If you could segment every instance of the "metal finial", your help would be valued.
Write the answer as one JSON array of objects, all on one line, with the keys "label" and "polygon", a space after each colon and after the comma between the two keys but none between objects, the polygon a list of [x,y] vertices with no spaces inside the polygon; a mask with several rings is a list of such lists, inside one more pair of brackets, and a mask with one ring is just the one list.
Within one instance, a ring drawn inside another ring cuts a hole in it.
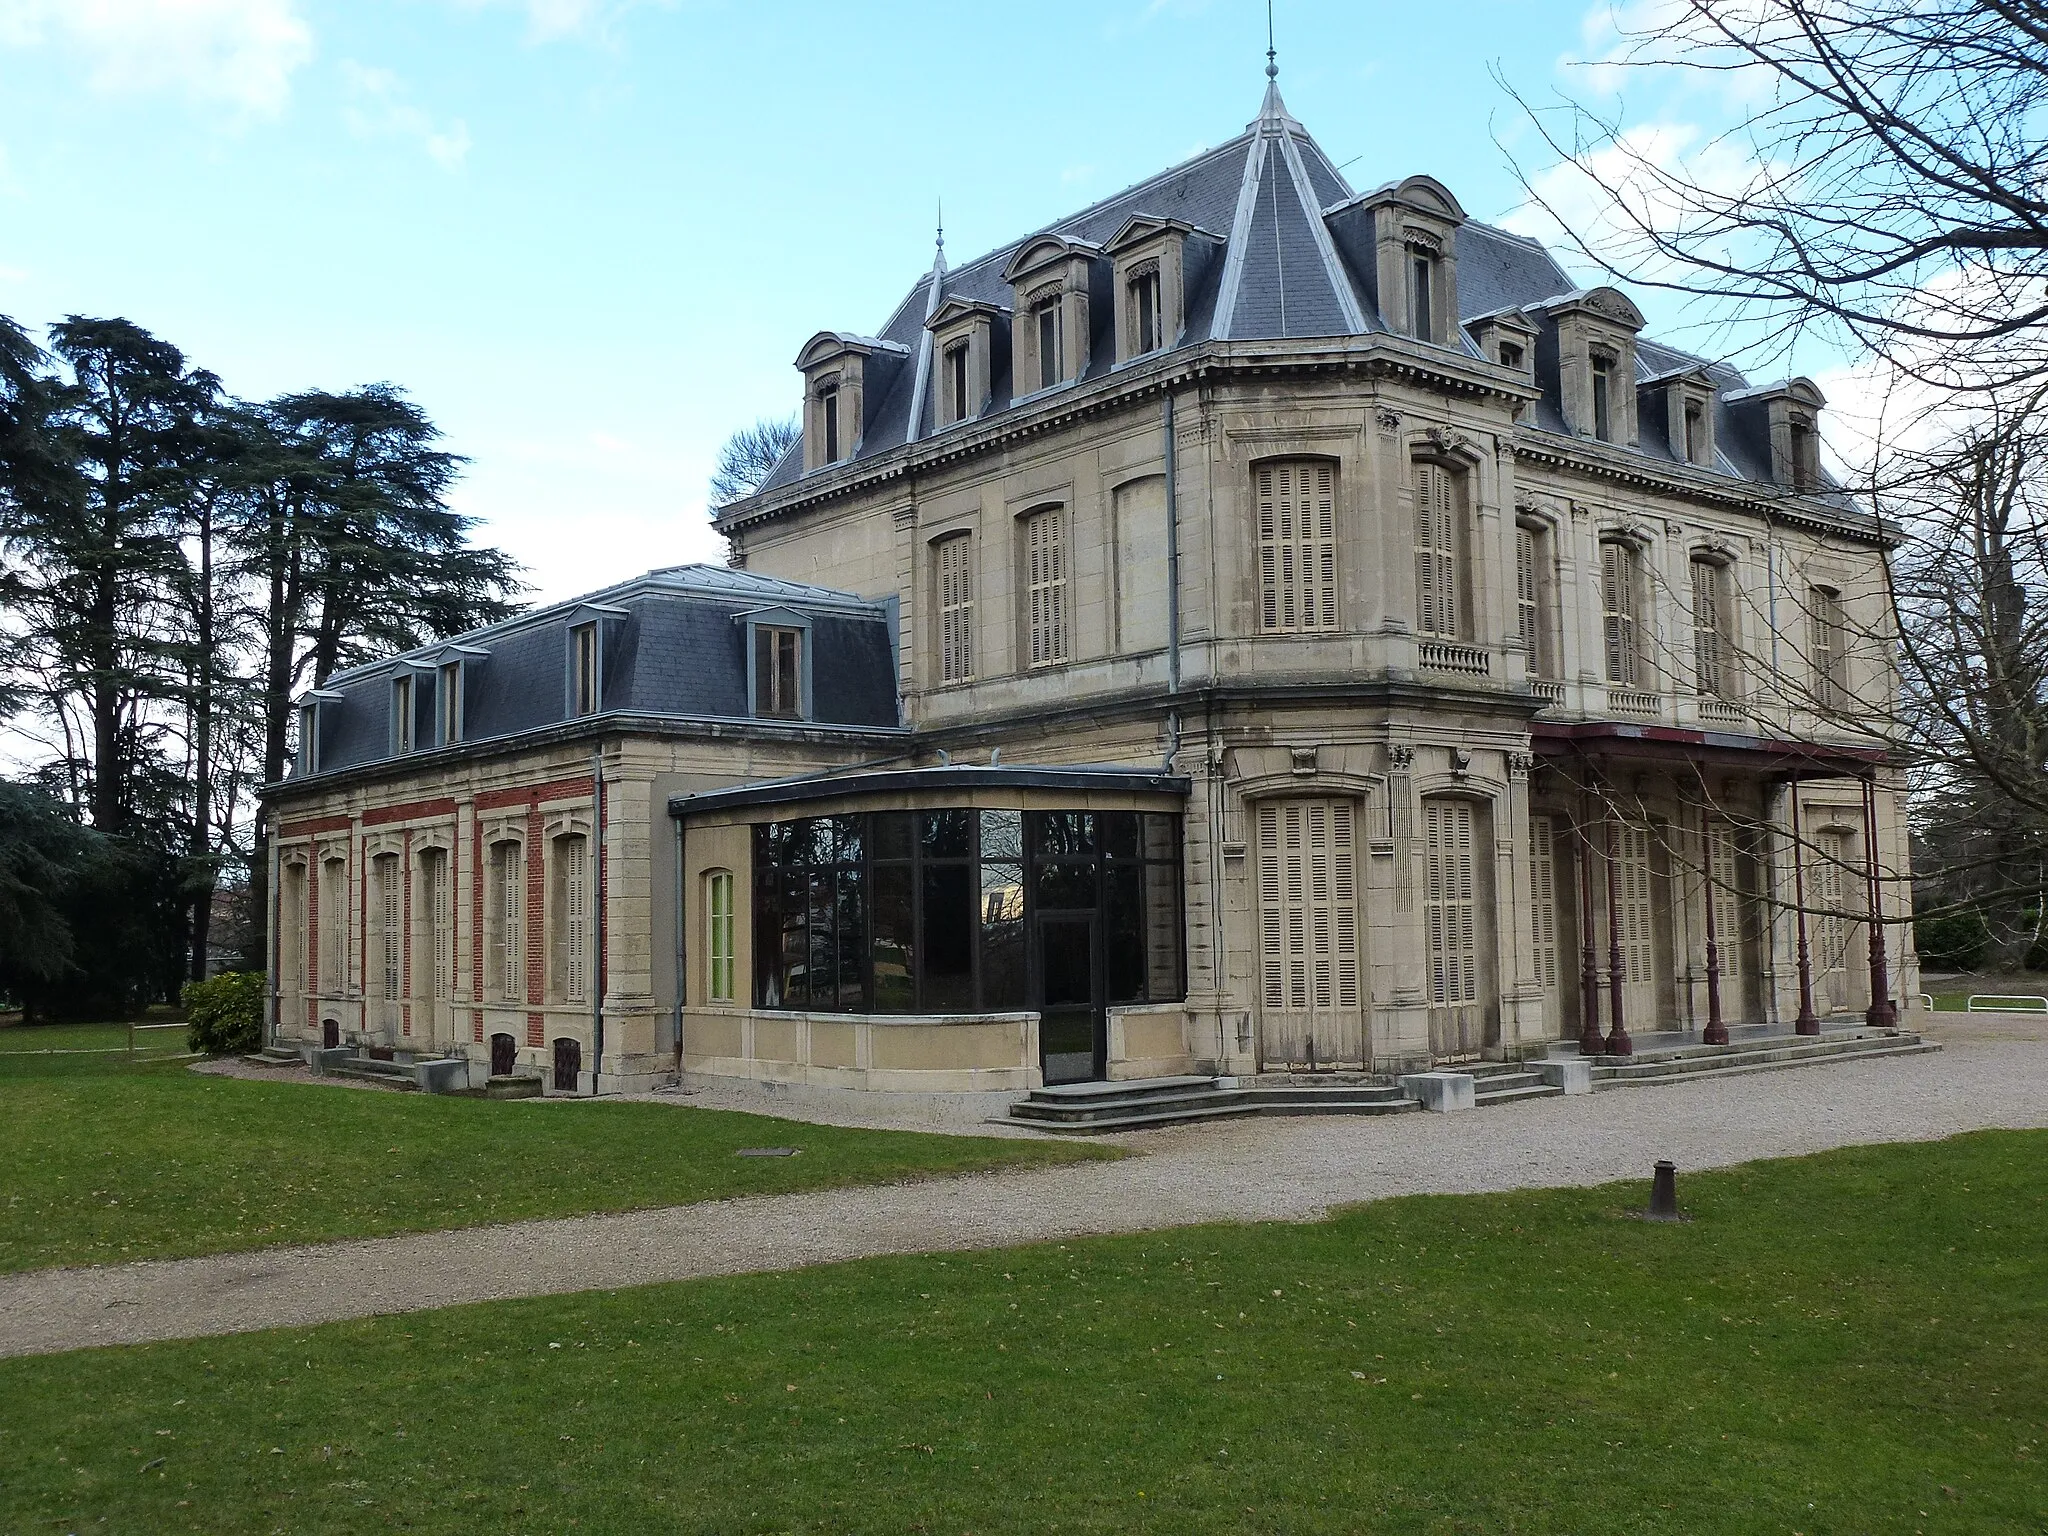
[{"label": "metal finial", "polygon": [[1278,73],[1274,40],[1273,0],[1267,0],[1269,43],[1267,55],[1268,62],[1265,73],[1269,80],[1276,80]]},{"label": "metal finial", "polygon": [[936,248],[942,254],[944,247],[943,216],[943,200],[941,196],[938,200],[938,206],[936,236]]}]

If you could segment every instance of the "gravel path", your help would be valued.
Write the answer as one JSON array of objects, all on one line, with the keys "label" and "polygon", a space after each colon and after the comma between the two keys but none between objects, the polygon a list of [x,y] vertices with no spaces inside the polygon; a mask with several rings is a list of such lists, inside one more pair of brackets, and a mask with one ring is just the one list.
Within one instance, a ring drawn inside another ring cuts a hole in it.
[{"label": "gravel path", "polygon": [[878,1254],[954,1250],[1218,1221],[1313,1220],[1339,1205],[1403,1194],[1585,1185],[1647,1175],[1656,1157],[1672,1157],[1683,1171],[1861,1143],[1932,1139],[1984,1127],[2048,1127],[2048,1029],[1957,1031],[1939,1053],[1544,1100],[1456,1115],[1226,1122],[1122,1138],[1138,1154],[1126,1161],[707,1204],[234,1255],[0,1276],[0,1356],[292,1326],[462,1303],[796,1267]]}]

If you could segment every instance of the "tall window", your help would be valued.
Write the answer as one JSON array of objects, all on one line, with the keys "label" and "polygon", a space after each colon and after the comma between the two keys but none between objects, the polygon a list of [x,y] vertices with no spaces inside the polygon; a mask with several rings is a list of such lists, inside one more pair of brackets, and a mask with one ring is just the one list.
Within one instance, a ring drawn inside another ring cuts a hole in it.
[{"label": "tall window", "polygon": [[393,716],[392,747],[395,754],[410,753],[414,747],[414,705],[413,680],[410,675],[399,675],[392,682],[392,706]]},{"label": "tall window", "polygon": [[1027,657],[1031,668],[1065,661],[1068,657],[1067,574],[1064,510],[1050,507],[1025,518]]},{"label": "tall window", "polygon": [[1334,466],[1327,461],[1301,460],[1261,464],[1255,473],[1261,592],[1259,627],[1265,633],[1291,633],[1336,628],[1337,555],[1334,498]]},{"label": "tall window", "polygon": [[338,858],[323,860],[320,866],[318,941],[319,949],[319,987],[324,994],[339,994],[346,988],[348,974],[347,953],[349,930],[349,886],[346,861]]},{"label": "tall window", "polygon": [[1499,346],[1499,360],[1502,366],[1521,371],[1525,365],[1525,351],[1522,345],[1516,342],[1502,341]]},{"label": "tall window", "polygon": [[1732,686],[1733,651],[1727,569],[1717,561],[1697,557],[1691,563],[1692,618],[1696,690],[1701,698],[1727,699]]},{"label": "tall window", "polygon": [[1532,677],[1551,679],[1558,675],[1556,635],[1550,562],[1548,529],[1518,525],[1516,532],[1518,632],[1525,652],[1527,670]]},{"label": "tall window", "polygon": [[1433,259],[1422,252],[1411,252],[1411,309],[1413,334],[1417,339],[1427,342],[1434,342],[1433,303]]},{"label": "tall window", "polygon": [[967,680],[974,675],[974,602],[971,566],[971,534],[958,533],[939,541],[935,548],[940,664],[941,681],[949,683]]},{"label": "tall window", "polygon": [[1594,436],[1602,441],[1612,441],[1612,415],[1613,359],[1595,353],[1590,360]]},{"label": "tall window", "polygon": [[828,387],[821,392],[819,399],[819,409],[824,439],[824,462],[829,463],[837,462],[841,456],[840,443],[841,434],[839,393],[836,385]]},{"label": "tall window", "polygon": [[438,670],[437,692],[439,744],[446,745],[457,743],[462,739],[463,690],[461,662],[450,662],[440,666]]},{"label": "tall window", "polygon": [[1039,304],[1034,311],[1037,339],[1039,370],[1039,388],[1048,389],[1061,382],[1064,377],[1059,308],[1059,300],[1055,297]]},{"label": "tall window", "polygon": [[1635,548],[1618,539],[1601,542],[1603,623],[1606,675],[1608,683],[1631,689],[1640,687],[1642,675],[1639,632],[1639,575]]},{"label": "tall window", "polygon": [[452,964],[451,897],[448,853],[441,849],[426,849],[420,854],[418,865],[418,905],[425,955],[425,988],[414,987],[436,1002],[452,996],[451,977]]},{"label": "tall window", "polygon": [[378,899],[380,916],[378,953],[380,961],[379,973],[381,984],[379,995],[388,1001],[402,996],[403,944],[403,892],[399,860],[396,854],[383,854],[375,859],[373,867],[374,887]]},{"label": "tall window", "polygon": [[1816,586],[1809,589],[1808,607],[1815,707],[1824,710],[1841,710],[1847,703],[1846,672],[1846,649],[1843,610],[1840,593],[1831,588]]},{"label": "tall window", "polygon": [[493,845],[491,852],[491,896],[489,914],[492,930],[492,976],[499,1001],[516,1002],[525,997],[525,969],[523,936],[525,924],[525,878],[523,848],[519,842],[507,840]]},{"label": "tall window", "polygon": [[944,361],[949,412],[947,421],[956,422],[968,419],[973,413],[970,401],[969,345],[963,340],[947,349]]},{"label": "tall window", "polygon": [[571,631],[571,715],[578,716],[595,713],[600,702],[599,641],[597,625],[593,622],[576,626]]},{"label": "tall window", "polygon": [[1684,450],[1688,463],[1698,464],[1704,462],[1705,427],[1704,408],[1700,401],[1686,401],[1684,408]]},{"label": "tall window", "polygon": [[1415,552],[1419,631],[1426,636],[1456,638],[1462,634],[1462,602],[1458,545],[1461,534],[1457,485],[1451,472],[1438,464],[1415,464]]},{"label": "tall window", "polygon": [[757,717],[795,719],[802,717],[802,631],[759,624],[754,629],[754,712]]},{"label": "tall window", "polygon": [[1818,439],[1811,421],[1794,415],[1789,424],[1790,487],[1801,494],[1819,489]]},{"label": "tall window", "polygon": [[559,1001],[577,1003],[588,1001],[590,980],[590,895],[588,839],[578,833],[554,839],[554,991]]},{"label": "tall window", "polygon": [[1131,352],[1133,356],[1146,354],[1158,348],[1163,340],[1160,331],[1160,310],[1161,276],[1155,264],[1148,270],[1136,274],[1127,285],[1126,293],[1131,327]]},{"label": "tall window", "polygon": [[712,871],[705,876],[706,946],[708,995],[709,1001],[729,1003],[735,1001],[735,948],[734,877],[731,871]]},{"label": "tall window", "polygon": [[282,885],[280,931],[278,938],[279,987],[281,996],[295,996],[305,989],[305,957],[308,943],[306,866],[301,863],[286,863],[281,868]]}]

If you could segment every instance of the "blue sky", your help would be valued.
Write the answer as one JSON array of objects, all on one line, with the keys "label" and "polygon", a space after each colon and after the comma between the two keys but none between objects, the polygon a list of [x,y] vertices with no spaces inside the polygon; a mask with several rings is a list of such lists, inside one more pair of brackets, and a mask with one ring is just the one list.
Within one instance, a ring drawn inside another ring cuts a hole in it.
[{"label": "blue sky", "polygon": [[[537,598],[562,597],[657,564],[720,557],[704,516],[704,484],[717,446],[735,426],[795,406],[794,353],[817,328],[873,329],[930,261],[935,202],[944,199],[949,254],[962,260],[1237,133],[1258,108],[1266,39],[1263,0],[1044,0],[1027,8],[925,3],[749,4],[632,0],[0,0],[0,312],[37,326],[67,313],[124,314],[176,343],[245,397],[390,379],[412,393],[472,461],[457,502],[530,569]],[[1527,142],[1490,66],[1535,95],[1590,83],[1564,61],[1599,48],[1606,7],[1572,0],[1457,0],[1421,7],[1279,0],[1280,80],[1290,106],[1359,187],[1422,170],[1446,180],[1476,217],[1501,219],[1520,199],[1499,140]]]}]

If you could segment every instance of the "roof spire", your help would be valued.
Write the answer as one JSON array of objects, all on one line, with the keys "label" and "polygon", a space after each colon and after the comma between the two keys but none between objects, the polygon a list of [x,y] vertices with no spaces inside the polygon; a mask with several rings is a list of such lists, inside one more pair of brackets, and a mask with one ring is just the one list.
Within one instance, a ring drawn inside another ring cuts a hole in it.
[{"label": "roof spire", "polygon": [[1274,15],[1273,0],[1267,0],[1269,45],[1266,54],[1268,61],[1265,73],[1270,82],[1277,80],[1278,71],[1274,41]]},{"label": "roof spire", "polygon": [[1280,95],[1277,83],[1278,70],[1276,48],[1274,40],[1273,0],[1267,0],[1268,18],[1268,41],[1266,73],[1268,81],[1258,123],[1286,125],[1295,123]]},{"label": "roof spire", "polygon": [[947,270],[944,252],[945,243],[943,225],[943,200],[941,195],[938,199],[934,268],[936,272],[943,273]]}]

